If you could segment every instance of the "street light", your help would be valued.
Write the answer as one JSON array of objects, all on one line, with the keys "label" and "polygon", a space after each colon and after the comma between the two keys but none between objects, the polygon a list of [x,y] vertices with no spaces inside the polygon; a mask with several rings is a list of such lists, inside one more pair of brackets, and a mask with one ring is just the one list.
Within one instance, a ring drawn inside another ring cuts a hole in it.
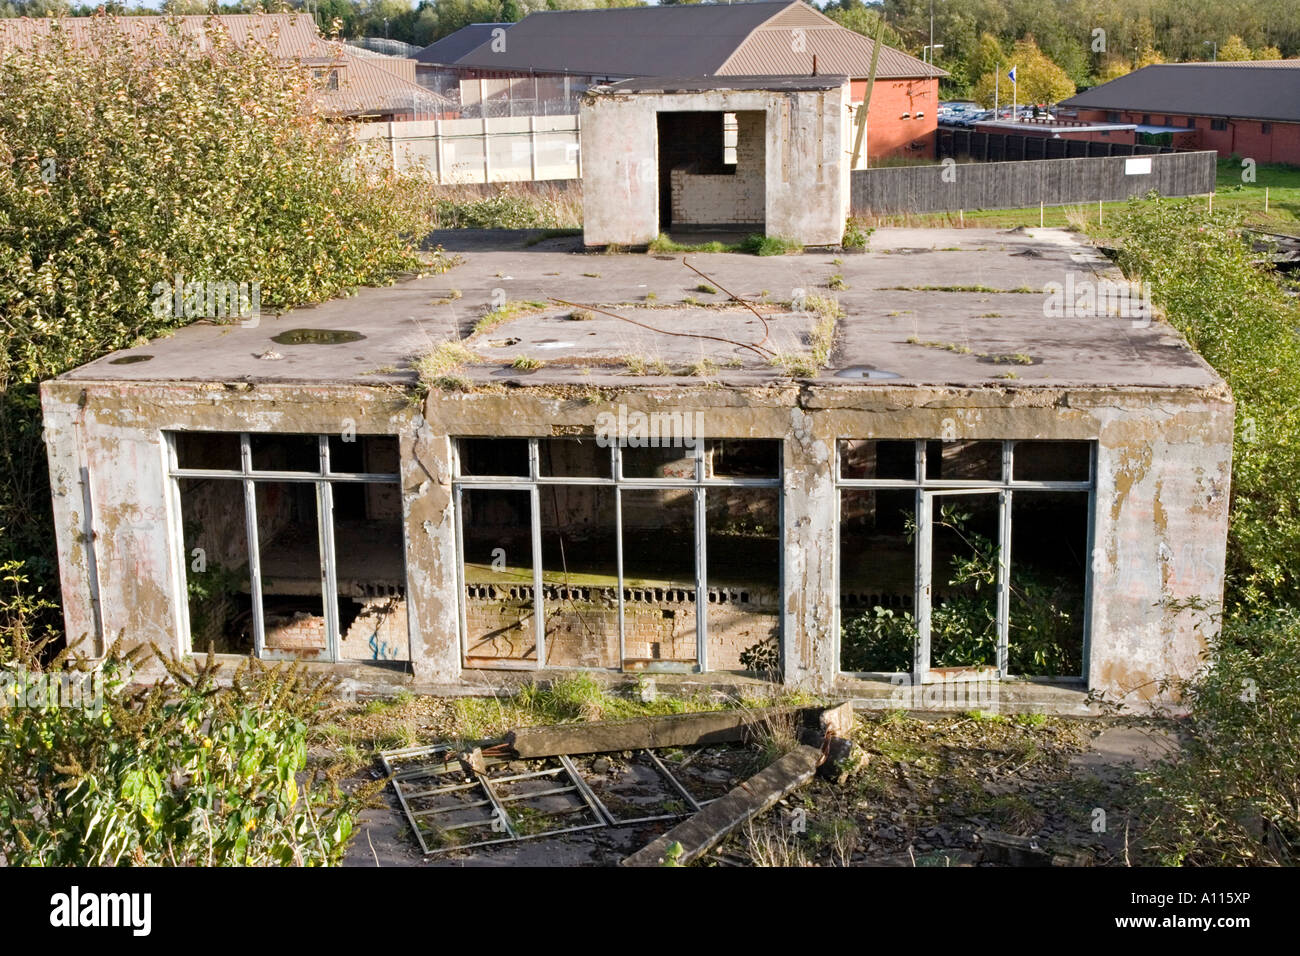
[{"label": "street light", "polygon": [[933,50],[944,48],[944,44],[931,44],[923,46],[923,60],[928,63],[933,64]]},{"label": "street light", "polygon": [[1217,41],[1203,41],[1203,45],[1213,45],[1212,62],[1217,62]]}]

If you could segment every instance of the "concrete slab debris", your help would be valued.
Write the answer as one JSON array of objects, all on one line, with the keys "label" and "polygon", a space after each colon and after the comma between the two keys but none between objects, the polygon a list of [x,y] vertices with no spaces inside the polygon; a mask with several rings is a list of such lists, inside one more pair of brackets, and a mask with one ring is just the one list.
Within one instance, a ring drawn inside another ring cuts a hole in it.
[{"label": "concrete slab debris", "polygon": [[[676,864],[683,865],[690,863],[718,843],[737,827],[769,809],[782,798],[811,780],[822,760],[821,750],[806,746],[800,746],[651,843],[622,861],[623,867],[663,866],[671,854]],[[672,849],[675,843],[681,845],[680,853]]]}]

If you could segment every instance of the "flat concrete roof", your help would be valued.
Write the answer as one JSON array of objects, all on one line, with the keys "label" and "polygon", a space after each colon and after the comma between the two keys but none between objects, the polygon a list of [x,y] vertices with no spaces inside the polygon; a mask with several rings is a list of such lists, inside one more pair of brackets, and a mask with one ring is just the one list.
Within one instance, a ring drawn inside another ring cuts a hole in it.
[{"label": "flat concrete roof", "polygon": [[747,75],[714,75],[691,77],[659,77],[635,78],[591,88],[589,92],[598,94],[635,93],[679,93],[725,91],[770,91],[777,92],[837,90],[848,82],[848,76],[828,74],[815,76]]},{"label": "flat concrete roof", "polygon": [[[816,318],[790,305],[802,295],[834,297],[844,311],[828,366],[815,376],[819,385],[870,386],[931,385],[1016,387],[1107,386],[1197,389],[1222,381],[1170,326],[1158,319],[1145,328],[1120,315],[1048,317],[1046,286],[1121,278],[1111,264],[1074,233],[1060,229],[894,229],[876,230],[865,254],[814,252],[774,258],[739,254],[602,254],[581,252],[581,236],[524,244],[538,233],[454,231],[432,237],[463,260],[446,274],[408,281],[277,316],[263,315],[256,327],[200,322],[142,346],[114,353],[61,376],[64,381],[339,384],[413,384],[412,361],[446,339],[470,336],[477,321],[503,300],[541,303],[466,343],[482,358],[464,371],[474,382],[516,385],[608,385],[653,387],[664,382],[756,386],[789,378],[768,356],[805,348]],[[357,332],[364,338],[335,344],[284,344],[272,340],[290,330]],[[543,364],[532,370],[513,367],[520,356]],[[756,312],[728,299],[727,291],[753,302]],[[598,310],[574,320],[574,306],[563,304]]]}]

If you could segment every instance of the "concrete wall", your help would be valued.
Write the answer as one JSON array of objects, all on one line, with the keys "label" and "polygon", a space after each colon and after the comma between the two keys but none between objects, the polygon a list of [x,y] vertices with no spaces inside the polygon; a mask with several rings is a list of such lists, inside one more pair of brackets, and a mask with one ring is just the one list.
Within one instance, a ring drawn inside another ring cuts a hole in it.
[{"label": "concrete wall", "polygon": [[[710,438],[778,438],[784,442],[783,534],[784,584],[780,613],[785,681],[789,686],[853,694],[855,683],[839,676],[836,655],[836,490],[830,469],[836,437],[871,438],[1069,439],[1098,441],[1099,455],[1089,605],[1088,686],[1136,704],[1153,696],[1162,676],[1191,674],[1210,631],[1205,616],[1185,606],[1189,600],[1215,602],[1221,599],[1230,479],[1233,405],[1225,389],[958,389],[780,385],[750,391],[666,386],[621,392],[607,401],[645,412],[700,408]],[[68,635],[93,655],[119,634],[131,645],[155,642],[175,655],[187,652],[181,637],[183,578],[175,546],[178,518],[170,511],[161,430],[334,432],[344,417],[355,418],[359,432],[399,434],[410,654],[414,681],[423,686],[448,686],[462,679],[458,633],[458,582],[450,461],[452,435],[544,436],[589,433],[608,404],[521,389],[505,393],[431,394],[420,411],[387,390],[356,387],[117,385],[55,381],[42,387]]]},{"label": "concrete wall", "polygon": [[353,129],[360,140],[379,141],[387,162],[403,170],[420,168],[439,184],[518,182],[575,179],[581,177],[580,136],[577,115],[494,117],[483,119],[450,119],[358,124]]},{"label": "concrete wall", "polygon": [[584,240],[587,245],[645,245],[659,234],[659,183],[656,113],[662,111],[763,112],[765,134],[766,234],[796,239],[806,245],[837,245],[841,240],[848,207],[847,84],[838,90],[809,92],[730,91],[676,94],[628,93],[589,95],[583,102],[581,120],[587,147],[583,158]]}]

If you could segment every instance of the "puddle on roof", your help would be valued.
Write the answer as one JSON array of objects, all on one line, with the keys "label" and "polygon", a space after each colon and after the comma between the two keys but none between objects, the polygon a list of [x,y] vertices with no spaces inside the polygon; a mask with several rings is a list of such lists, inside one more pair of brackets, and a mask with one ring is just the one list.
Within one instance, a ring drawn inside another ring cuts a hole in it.
[{"label": "puddle on roof", "polygon": [[836,377],[877,380],[886,379],[896,379],[902,377],[897,373],[886,370],[882,370],[867,366],[852,366],[840,370],[834,373]]},{"label": "puddle on roof", "polygon": [[108,364],[121,365],[127,365],[152,360],[155,356],[147,354],[137,354],[135,355],[129,355],[110,360]]},{"label": "puddle on roof", "polygon": [[350,330],[316,329],[291,329],[271,338],[274,343],[285,345],[300,345],[317,344],[321,345],[340,344],[358,341],[366,338],[363,334]]}]

